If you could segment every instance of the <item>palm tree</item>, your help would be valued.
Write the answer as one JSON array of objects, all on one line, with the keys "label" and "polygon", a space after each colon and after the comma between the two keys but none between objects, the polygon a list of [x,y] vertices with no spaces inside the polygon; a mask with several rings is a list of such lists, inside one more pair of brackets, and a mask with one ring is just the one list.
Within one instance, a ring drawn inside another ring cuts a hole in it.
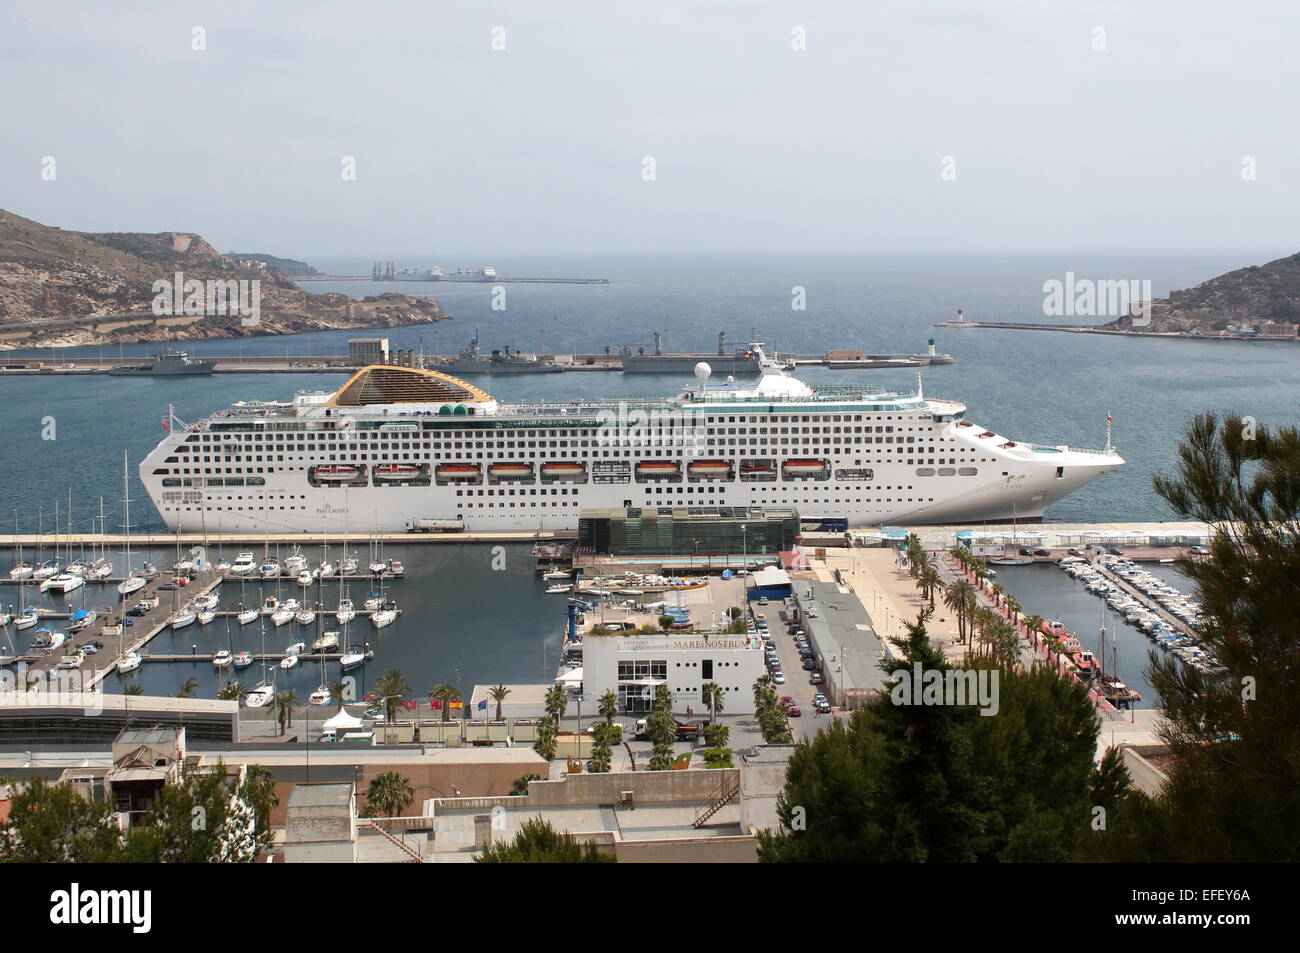
[{"label": "palm tree", "polygon": [[1002,596],[1005,591],[1005,588],[1002,583],[994,582],[990,588],[990,590],[994,598],[994,602],[995,606],[1001,605]]},{"label": "palm tree", "polygon": [[921,571],[918,577],[918,581],[921,586],[923,598],[928,598],[931,610],[935,607],[936,592],[943,583],[936,568],[932,565],[926,565]]},{"label": "palm tree", "polygon": [[975,587],[966,579],[960,576],[946,588],[943,601],[946,606],[956,614],[959,630],[959,640],[964,643],[966,639],[966,625],[969,612],[969,604],[974,599]]},{"label": "palm tree", "polygon": [[1011,621],[1014,625],[1017,621],[1022,610],[1022,606],[1015,597],[1011,595],[1007,595],[1004,601],[1004,605],[1010,615]]},{"label": "palm tree", "polygon": [[123,694],[129,696],[140,696],[144,694],[143,687],[137,683],[130,683],[123,689]]},{"label": "palm tree", "polygon": [[1042,637],[1041,627],[1045,621],[1041,615],[1035,614],[1027,614],[1022,619],[1022,623],[1031,636],[1031,641],[1036,644],[1041,641]]},{"label": "palm tree", "polygon": [[189,678],[177,693],[175,697],[180,698],[193,698],[197,695],[198,685],[198,681],[193,678]]},{"label": "palm tree", "polygon": [[511,689],[503,684],[499,684],[490,688],[487,693],[490,699],[494,701],[496,705],[496,721],[502,721],[502,704],[507,696],[511,693]]},{"label": "palm tree", "polygon": [[441,720],[445,723],[449,717],[450,702],[461,698],[461,691],[455,686],[448,682],[443,682],[427,692],[429,697],[441,702]]},{"label": "palm tree", "polygon": [[216,697],[221,700],[232,700],[241,701],[247,694],[247,690],[243,684],[237,681],[229,681],[218,692]]},{"label": "palm tree", "polygon": [[384,815],[393,818],[412,801],[414,791],[408,779],[394,771],[380,773],[370,781],[366,793],[366,813],[370,816]]},{"label": "palm tree", "polygon": [[275,714],[279,724],[281,734],[285,734],[288,728],[292,726],[293,708],[299,704],[299,700],[295,691],[289,690],[275,694],[273,703]]},{"label": "palm tree", "polygon": [[383,700],[385,719],[390,725],[395,719],[400,705],[411,690],[405,677],[399,669],[393,668],[378,678],[375,684],[376,690]]},{"label": "palm tree", "polygon": [[332,700],[337,701],[342,706],[347,699],[348,691],[348,685],[341,681],[328,682],[327,689]]},{"label": "palm tree", "polygon": [[618,696],[611,688],[599,697],[598,704],[598,708],[599,714],[603,716],[607,722],[612,722],[613,718],[618,714],[619,709]]},{"label": "palm tree", "polygon": [[710,711],[710,725],[715,722],[716,714],[724,709],[724,693],[721,686],[711,681],[704,684],[701,691],[702,699]]}]

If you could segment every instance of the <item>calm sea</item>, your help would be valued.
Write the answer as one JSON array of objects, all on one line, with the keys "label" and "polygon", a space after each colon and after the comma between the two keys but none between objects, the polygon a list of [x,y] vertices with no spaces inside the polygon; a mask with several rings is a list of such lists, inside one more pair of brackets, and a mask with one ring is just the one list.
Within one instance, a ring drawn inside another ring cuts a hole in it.
[{"label": "calm sea", "polygon": [[[1173,256],[969,255],[835,255],[776,257],[539,257],[454,261],[416,254],[398,262],[399,267],[494,265],[502,276],[609,277],[610,285],[506,285],[505,309],[494,309],[491,285],[309,282],[308,289],[364,296],[389,290],[436,296],[454,321],[374,332],[349,331],[185,343],[195,355],[343,355],[348,337],[386,335],[392,347],[453,354],[478,330],[481,346],[566,353],[651,345],[653,330],[664,331],[666,350],[714,351],[720,330],[738,347],[756,330],[777,350],[813,354],[833,347],[885,352],[923,352],[931,336],[957,363],[924,371],[925,393],[964,401],[972,419],[1017,439],[1098,448],[1105,443],[1107,413],[1114,417],[1114,441],[1129,465],[1053,506],[1049,518],[1068,522],[1164,519],[1172,515],[1150,489],[1151,473],[1171,468],[1177,441],[1191,415],[1200,411],[1229,409],[1265,423],[1295,423],[1300,390],[1300,346],[1257,342],[1162,341],[1046,332],[936,329],[960,308],[975,320],[1054,322],[1043,314],[1043,282],[1055,278],[1148,279],[1156,296],[1282,253],[1263,251]],[[62,526],[71,489],[74,529],[91,530],[103,499],[111,529],[120,523],[123,449],[131,462],[132,525],[161,526],[133,472],[139,460],[163,435],[161,423],[170,405],[181,419],[193,419],[238,399],[284,399],[299,389],[333,389],[345,375],[279,374],[176,379],[19,378],[0,382],[0,427],[6,452],[0,458],[0,525],[49,528],[56,501]],[[509,572],[492,572],[485,547],[414,547],[404,555],[411,577],[396,592],[405,617],[386,633],[374,670],[396,663],[421,684],[455,677],[465,683],[541,677],[544,640],[559,638],[563,606],[547,601],[529,570],[525,546],[511,558]],[[682,378],[595,372],[483,378],[489,390],[504,399],[667,394],[689,382]],[[801,372],[811,383],[860,381],[911,389],[915,371]],[[333,274],[370,274],[370,260],[312,262]],[[121,347],[126,357],[151,354],[156,344]],[[805,289],[806,311],[790,307],[795,287]],[[1121,644],[1121,672],[1140,661]],[[314,684],[319,673],[298,670],[297,680]],[[195,665],[194,674],[213,682],[210,666]],[[115,357],[118,347],[76,350]],[[197,628],[176,636],[187,648]],[[252,648],[246,630],[233,645]],[[179,664],[167,684],[185,680]],[[57,361],[58,351],[31,352]]]}]

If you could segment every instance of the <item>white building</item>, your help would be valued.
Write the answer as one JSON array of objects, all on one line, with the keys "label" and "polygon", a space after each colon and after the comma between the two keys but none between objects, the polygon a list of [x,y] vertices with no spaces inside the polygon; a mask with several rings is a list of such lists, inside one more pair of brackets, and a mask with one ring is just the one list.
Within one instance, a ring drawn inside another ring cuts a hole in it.
[{"label": "white building", "polygon": [[619,695],[621,712],[632,713],[649,711],[657,685],[666,684],[672,694],[674,714],[686,715],[688,706],[696,715],[708,711],[701,698],[701,685],[711,681],[723,688],[725,714],[753,714],[753,683],[766,672],[761,638],[751,635],[690,633],[678,635],[649,636],[586,635],[583,639],[582,698],[594,711],[597,700],[609,689]]}]

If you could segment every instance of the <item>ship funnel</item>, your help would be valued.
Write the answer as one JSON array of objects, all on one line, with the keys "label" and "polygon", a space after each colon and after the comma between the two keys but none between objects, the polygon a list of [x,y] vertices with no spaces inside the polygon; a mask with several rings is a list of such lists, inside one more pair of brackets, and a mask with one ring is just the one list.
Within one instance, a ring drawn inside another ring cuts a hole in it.
[{"label": "ship funnel", "polygon": [[708,380],[712,372],[711,366],[706,362],[701,361],[694,366],[694,374],[702,390],[706,385]]}]

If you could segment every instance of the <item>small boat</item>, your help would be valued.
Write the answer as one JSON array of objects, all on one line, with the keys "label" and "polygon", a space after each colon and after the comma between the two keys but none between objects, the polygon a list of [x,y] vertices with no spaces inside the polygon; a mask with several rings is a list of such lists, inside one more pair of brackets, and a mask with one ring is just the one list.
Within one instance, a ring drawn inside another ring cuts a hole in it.
[{"label": "small boat", "polygon": [[274,698],[274,694],[273,687],[263,682],[254,689],[246,694],[244,698],[245,706],[251,708],[259,708],[264,707],[272,702]]},{"label": "small boat", "polygon": [[150,562],[145,562],[136,573],[146,579],[150,579],[155,578],[159,575],[159,571]]},{"label": "small boat", "polygon": [[341,657],[340,662],[341,670],[345,672],[360,666],[366,661],[366,654],[364,648],[360,646],[349,646]]},{"label": "small boat", "polygon": [[345,598],[340,600],[336,614],[336,619],[339,624],[345,624],[355,618],[356,614],[352,601],[349,599]]},{"label": "small boat", "polygon": [[248,651],[242,651],[235,654],[233,658],[233,666],[238,669],[250,666],[254,660],[252,653]]},{"label": "small boat", "polygon": [[242,625],[250,623],[254,621],[259,617],[259,613],[256,608],[248,607],[241,606],[237,616],[238,623]]},{"label": "small boat", "polygon": [[88,627],[93,624],[99,616],[95,610],[77,610],[71,614],[69,625],[69,631],[79,631]]},{"label": "small boat", "polygon": [[196,621],[197,617],[197,612],[192,608],[187,606],[179,611],[173,618],[171,622],[171,628],[178,629],[187,626]]},{"label": "small boat", "polygon": [[572,586],[568,585],[554,585],[546,588],[545,592],[548,594],[567,594],[572,592]]},{"label": "small boat", "polygon": [[297,641],[287,646],[285,650],[285,655],[299,655],[306,651],[306,643],[302,641]]},{"label": "small boat", "polygon": [[140,667],[144,658],[135,652],[130,652],[120,658],[116,665],[117,671],[121,674],[125,674],[134,671]]},{"label": "small boat", "polygon": [[305,626],[314,623],[317,615],[315,611],[309,608],[303,608],[296,613],[295,618],[298,623]]},{"label": "small boat", "polygon": [[262,612],[267,615],[273,614],[280,604],[279,599],[273,595],[265,598],[262,609]]},{"label": "small boat", "polygon": [[107,578],[111,575],[113,568],[112,563],[100,558],[83,573],[86,579],[92,581],[100,581]]},{"label": "small boat", "polygon": [[133,574],[118,584],[117,589],[118,593],[123,597],[130,596],[142,588],[147,584],[147,579],[139,575]]},{"label": "small boat", "polygon": [[231,562],[223,557],[218,559],[215,565],[215,568],[218,573],[229,573],[231,569]]},{"label": "small boat", "polygon": [[308,569],[302,569],[297,575],[297,584],[304,587],[309,587],[314,583],[312,572]]},{"label": "small boat", "polygon": [[309,705],[318,706],[328,704],[331,700],[332,696],[328,686],[323,684],[319,686],[309,695],[308,700]]},{"label": "small boat", "polygon": [[206,625],[211,623],[216,617],[216,611],[209,609],[205,609],[197,612],[196,618],[199,625]]},{"label": "small boat", "polygon": [[219,596],[214,593],[209,593],[199,596],[193,600],[193,604],[197,610],[205,610],[216,609],[219,604]]},{"label": "small boat", "polygon": [[38,629],[32,644],[33,648],[53,650],[59,648],[65,643],[67,638],[65,633],[46,627]]},{"label": "small boat", "polygon": [[295,618],[296,610],[282,606],[274,611],[271,616],[271,620],[276,627],[287,624]]},{"label": "small boat", "polygon": [[324,483],[347,483],[357,480],[361,474],[359,466],[345,465],[323,465],[314,467],[311,472],[312,479]]},{"label": "small boat", "polygon": [[311,646],[313,652],[326,652],[338,647],[339,643],[339,632],[335,631],[327,631],[314,641]]},{"label": "small boat", "polygon": [[387,574],[398,579],[404,577],[405,570],[401,560],[393,559],[388,561]]},{"label": "small boat", "polygon": [[57,574],[43,581],[40,586],[40,592],[51,591],[66,594],[84,586],[85,580],[83,576],[69,571]]},{"label": "small boat", "polygon": [[243,552],[238,554],[237,558],[230,568],[230,572],[235,575],[246,575],[254,571],[256,564],[255,555],[251,552]]},{"label": "small boat", "polygon": [[557,571],[548,572],[543,574],[542,578],[550,580],[555,579],[569,579],[572,574],[570,571]]},{"label": "small boat", "polygon": [[396,621],[399,613],[396,604],[392,602],[386,602],[371,614],[370,619],[373,626],[377,629],[385,627]]},{"label": "small boat", "polygon": [[215,667],[220,668],[229,667],[232,663],[232,654],[227,650],[220,650],[213,656],[212,663]]},{"label": "small boat", "polygon": [[644,594],[644,590],[632,588],[618,589],[617,594],[628,595],[640,595]]},{"label": "small boat", "polygon": [[409,480],[421,477],[421,469],[419,465],[403,464],[382,464],[374,467],[374,478],[375,482]]},{"label": "small boat", "polygon": [[388,567],[387,561],[376,560],[369,563],[367,568],[370,574],[375,575],[379,575],[385,572]]},{"label": "small boat", "polygon": [[299,550],[295,550],[293,554],[286,558],[284,562],[284,570],[286,575],[294,575],[299,574],[304,570],[308,568],[308,563],[306,557],[302,555]]},{"label": "small boat", "polygon": [[33,568],[31,564],[27,562],[20,562],[11,568],[9,577],[13,580],[23,580],[31,578],[33,572]]},{"label": "small boat", "polygon": [[265,561],[260,567],[259,572],[262,578],[273,578],[279,576],[281,570],[278,560],[273,557]]},{"label": "small boat", "polygon": [[359,568],[359,562],[355,557],[345,556],[339,563],[338,568],[339,572],[344,575],[349,575],[356,574]]},{"label": "small boat", "polygon": [[10,612],[0,609],[0,627],[5,627],[9,625],[12,620],[12,615]]},{"label": "small boat", "polygon": [[48,579],[59,572],[58,566],[50,561],[46,561],[37,566],[30,575],[31,579],[39,581]]},{"label": "small boat", "polygon": [[296,667],[299,662],[299,657],[295,653],[282,658],[279,664],[281,669],[286,670],[290,670]]},{"label": "small boat", "polygon": [[178,575],[187,575],[193,571],[195,567],[192,561],[188,560],[180,560],[173,564],[172,569],[173,574]]},{"label": "small boat", "polygon": [[313,571],[314,578],[329,578],[335,575],[336,571],[336,567],[326,559]]},{"label": "small boat", "polygon": [[370,597],[366,599],[363,605],[366,611],[371,611],[379,609],[385,600],[382,596],[372,593]]},{"label": "small boat", "polygon": [[40,620],[39,610],[34,607],[30,607],[25,610],[14,617],[14,626],[16,630],[24,630],[36,625]]},{"label": "small boat", "polygon": [[995,556],[985,557],[985,562],[988,565],[1011,566],[1032,565],[1035,561],[1032,557],[1018,556],[1011,556]]}]

